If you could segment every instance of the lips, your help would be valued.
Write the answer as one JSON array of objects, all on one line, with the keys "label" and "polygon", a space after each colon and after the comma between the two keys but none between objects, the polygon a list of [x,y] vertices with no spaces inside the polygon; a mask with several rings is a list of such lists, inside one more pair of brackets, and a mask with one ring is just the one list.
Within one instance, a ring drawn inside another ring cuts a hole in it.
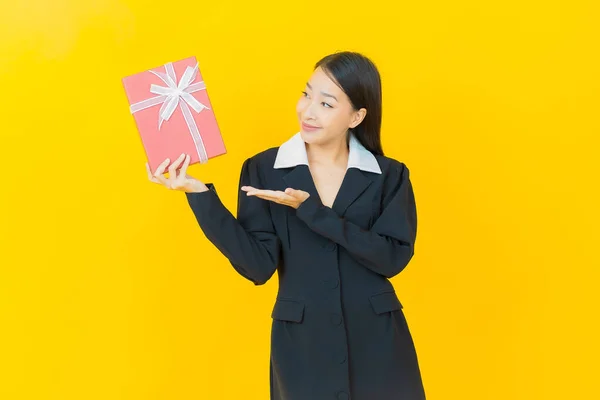
[{"label": "lips", "polygon": [[307,131],[312,131],[317,130],[322,128],[319,127],[310,125],[303,122],[302,123],[302,128]]}]

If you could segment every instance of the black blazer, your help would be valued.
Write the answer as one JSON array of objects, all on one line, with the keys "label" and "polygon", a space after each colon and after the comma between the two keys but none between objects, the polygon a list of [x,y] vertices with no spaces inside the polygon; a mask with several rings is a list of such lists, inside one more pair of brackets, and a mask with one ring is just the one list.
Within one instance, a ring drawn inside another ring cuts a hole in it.
[{"label": "black blazer", "polygon": [[204,234],[229,260],[238,273],[256,285],[265,284],[277,270],[279,281],[278,294],[271,314],[273,318],[270,369],[271,400],[351,399],[356,400],[420,400],[425,398],[416,353],[401,304],[389,279],[402,271],[413,257],[417,230],[416,204],[408,169],[405,164],[384,156],[376,156],[382,174],[367,172],[349,167],[331,209],[322,204],[307,165],[280,169],[273,169],[278,147],[273,147],[245,160],[242,167],[239,185],[273,190],[298,189],[308,192],[311,196],[296,209],[252,196],[240,190],[236,218],[225,208],[212,184],[207,184],[210,191],[186,194],[190,206]]}]

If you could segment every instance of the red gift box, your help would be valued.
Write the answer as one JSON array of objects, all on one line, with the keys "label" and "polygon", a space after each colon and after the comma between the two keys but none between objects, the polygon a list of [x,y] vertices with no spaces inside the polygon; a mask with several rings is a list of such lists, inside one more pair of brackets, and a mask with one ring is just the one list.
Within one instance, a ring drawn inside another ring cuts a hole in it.
[{"label": "red gift box", "polygon": [[197,163],[205,163],[210,159],[226,153],[225,146],[195,56],[184,59],[123,78],[122,82],[130,105],[130,109],[140,135],[150,168],[153,172],[168,157],[172,163],[183,153],[190,155],[190,165]]}]

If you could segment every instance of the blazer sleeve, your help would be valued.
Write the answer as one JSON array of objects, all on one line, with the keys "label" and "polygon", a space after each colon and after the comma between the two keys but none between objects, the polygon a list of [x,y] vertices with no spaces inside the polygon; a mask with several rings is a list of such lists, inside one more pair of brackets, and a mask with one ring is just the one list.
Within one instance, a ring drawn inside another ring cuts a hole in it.
[{"label": "blazer sleeve", "polygon": [[[247,196],[243,193],[238,192],[237,213],[237,220],[222,203],[217,194],[213,184],[208,183],[209,191],[194,193],[186,193],[187,200],[200,227],[206,236],[228,259],[231,264],[238,273],[256,285],[265,284],[271,277],[277,268],[281,253],[281,242],[274,229],[270,213],[268,202],[254,196]],[[239,186],[250,185],[256,187],[262,187],[259,176],[259,171],[257,163],[251,159],[247,159],[243,164],[239,181]]]},{"label": "blazer sleeve", "polygon": [[413,255],[417,229],[417,219],[415,199],[409,176],[409,170],[404,163],[398,163],[396,168],[390,168],[389,177],[384,185],[383,211],[369,230],[365,230],[341,217],[332,209],[320,203],[318,199],[310,197],[301,204],[296,210],[296,215],[308,225],[315,232],[330,239],[346,249],[353,258],[369,269],[388,278],[392,277],[398,274],[407,266]]}]

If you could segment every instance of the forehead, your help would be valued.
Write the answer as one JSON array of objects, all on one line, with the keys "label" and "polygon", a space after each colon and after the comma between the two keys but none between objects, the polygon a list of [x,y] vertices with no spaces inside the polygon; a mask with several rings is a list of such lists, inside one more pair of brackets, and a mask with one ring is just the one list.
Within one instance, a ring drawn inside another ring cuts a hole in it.
[{"label": "forehead", "polygon": [[343,94],[342,90],[332,78],[319,66],[312,74],[309,79],[308,83],[312,86],[313,90],[324,91],[330,94],[339,95]]}]

